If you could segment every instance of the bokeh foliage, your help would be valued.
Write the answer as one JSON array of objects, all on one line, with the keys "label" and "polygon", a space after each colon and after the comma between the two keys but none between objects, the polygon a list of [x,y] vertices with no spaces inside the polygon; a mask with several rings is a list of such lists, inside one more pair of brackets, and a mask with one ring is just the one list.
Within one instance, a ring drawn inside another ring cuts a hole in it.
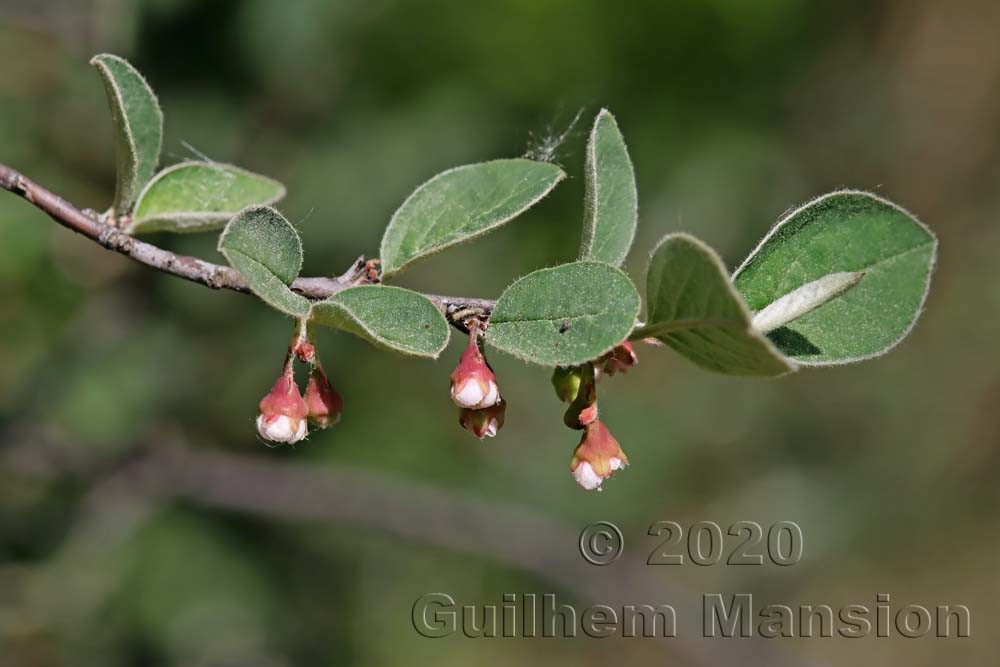
[{"label": "bokeh foliage", "polygon": [[[84,207],[105,208],[114,187],[114,142],[100,82],[86,61],[93,52],[121,52],[153,81],[167,117],[163,153],[166,163],[205,156],[275,177],[290,187],[281,209],[305,237],[305,275],[339,273],[361,253],[376,255],[383,226],[408,192],[453,165],[519,155],[560,134],[579,108],[613,108],[636,169],[641,225],[626,271],[640,277],[656,239],[671,231],[691,231],[714,246],[732,268],[787,207],[843,186],[871,189],[907,206],[937,231],[943,252],[926,313],[911,338],[887,357],[865,365],[796,374],[779,382],[725,378],[702,372],[679,357],[640,350],[640,367],[602,384],[602,409],[633,464],[601,494],[583,494],[567,473],[575,436],[565,429],[545,371],[498,355],[493,364],[510,403],[504,432],[484,446],[459,429],[446,392],[454,342],[438,362],[397,359],[339,332],[320,333],[325,366],[347,402],[343,422],[295,449],[269,450],[252,436],[253,406],[280,370],[289,324],[252,298],[207,289],[147,271],[69,234],[14,197],[0,198],[0,423],[0,656],[15,665],[239,664],[244,665],[517,663],[583,664],[660,655],[637,641],[490,641],[421,639],[409,626],[410,605],[422,593],[444,589],[465,603],[497,603],[501,592],[564,592],[544,575],[498,562],[489,551],[473,555],[389,536],[362,523],[299,521],[212,509],[192,501],[156,503],[144,514],[129,496],[95,503],[89,491],[139,450],[174,445],[383,476],[494,504],[499,512],[531,506],[573,527],[604,518],[621,524],[636,563],[656,545],[644,531],[654,520],[797,520],[808,540],[802,564],[784,569],[683,568],[651,571],[665,586],[680,582],[693,591],[751,591],[784,603],[872,604],[877,591],[924,604],[963,603],[973,608],[973,639],[962,642],[821,640],[767,644],[781,658],[910,665],[986,661],[993,653],[984,629],[997,621],[995,572],[1000,373],[994,345],[1000,289],[996,276],[1000,99],[985,93],[1000,86],[997,8],[986,0],[846,2],[696,0],[623,4],[572,1],[483,3],[377,1],[370,3],[161,0],[96,3],[57,2],[0,4],[0,61],[17,64],[0,72],[0,159]],[[575,259],[579,245],[585,122],[556,151],[570,178],[521,220],[484,240],[415,265],[396,284],[431,292],[495,296],[518,275]],[[207,237],[152,238],[176,250],[222,260]],[[41,474],[52,459],[71,462],[74,474]],[[613,587],[620,571],[595,569],[593,579]],[[544,535],[516,534],[510,541],[544,541]]]}]

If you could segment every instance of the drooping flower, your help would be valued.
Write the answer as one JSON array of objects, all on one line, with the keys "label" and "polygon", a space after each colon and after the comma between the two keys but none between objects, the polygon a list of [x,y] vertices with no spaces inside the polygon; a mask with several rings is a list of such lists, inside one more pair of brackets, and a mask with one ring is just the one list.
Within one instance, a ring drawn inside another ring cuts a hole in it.
[{"label": "drooping flower", "polygon": [[595,420],[587,426],[571,462],[571,471],[574,478],[580,486],[587,490],[600,489],[603,482],[615,472],[628,464],[628,459],[618,443],[601,420]]},{"label": "drooping flower", "polygon": [[475,410],[487,408],[496,404],[502,399],[495,376],[478,346],[478,325],[474,324],[470,328],[469,342],[451,376],[451,398],[458,407]]},{"label": "drooping flower", "polygon": [[271,390],[259,403],[259,415],[256,422],[259,434],[266,440],[284,443],[294,443],[303,439],[308,432],[306,420],[308,408],[294,381],[290,364],[285,371],[276,381]]},{"label": "drooping flower", "polygon": [[610,376],[614,376],[618,372],[626,373],[628,369],[637,365],[638,359],[633,344],[629,341],[625,341],[606,354],[603,358],[603,362],[602,367],[604,372]]},{"label": "drooping flower", "polygon": [[343,400],[339,393],[333,388],[326,375],[319,366],[314,366],[305,391],[304,399],[308,410],[307,415],[309,422],[323,429],[338,423],[341,417],[343,408]]},{"label": "drooping flower", "polygon": [[461,408],[460,413],[459,424],[464,428],[480,439],[487,437],[494,437],[503,426],[506,407],[506,402],[501,399],[495,405],[485,408],[479,409]]}]

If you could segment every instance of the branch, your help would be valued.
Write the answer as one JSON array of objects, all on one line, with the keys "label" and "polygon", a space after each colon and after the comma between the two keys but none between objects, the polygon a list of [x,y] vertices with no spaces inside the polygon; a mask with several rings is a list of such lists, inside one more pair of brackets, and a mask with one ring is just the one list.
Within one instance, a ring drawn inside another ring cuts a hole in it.
[{"label": "branch", "polygon": [[[85,213],[61,197],[29,179],[19,172],[0,162],[0,187],[23,198],[47,214],[59,224],[92,240],[104,247],[124,255],[148,267],[215,289],[226,289],[246,293],[250,292],[247,283],[235,269],[205,261],[191,256],[179,255],[142,241],[101,220],[98,216]],[[351,279],[365,263],[362,258],[341,277],[299,277],[291,284],[292,290],[310,299],[321,300],[359,283]],[[494,300],[424,294],[437,307],[451,324],[464,331],[461,314],[473,308],[488,316],[495,304]]]}]

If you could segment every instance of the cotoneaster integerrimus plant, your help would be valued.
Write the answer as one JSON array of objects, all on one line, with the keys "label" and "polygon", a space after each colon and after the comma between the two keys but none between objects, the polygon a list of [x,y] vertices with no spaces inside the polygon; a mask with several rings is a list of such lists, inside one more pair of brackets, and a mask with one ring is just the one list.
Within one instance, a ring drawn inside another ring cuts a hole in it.
[{"label": "cotoneaster integerrimus plant", "polygon": [[[459,424],[479,438],[495,436],[505,422],[506,400],[484,355],[484,346],[553,370],[552,383],[560,399],[568,404],[562,421],[583,434],[571,460],[572,475],[584,489],[595,489],[629,460],[598,414],[597,388],[600,378],[625,371],[637,363],[636,343],[670,347],[704,369],[732,375],[774,377],[808,366],[843,364],[879,357],[900,342],[914,326],[926,297],[938,245],[933,233],[905,209],[865,191],[843,190],[820,196],[783,216],[732,275],[714,250],[690,234],[667,234],[652,251],[645,278],[645,309],[633,280],[619,268],[630,250],[639,216],[633,167],[616,120],[607,109],[597,115],[587,141],[582,240],[577,261],[535,271],[513,282],[496,300],[430,295],[390,285],[412,262],[491,232],[541,201],[566,176],[559,165],[525,158],[501,159],[449,169],[419,186],[399,207],[385,229],[378,259],[360,259],[341,277],[299,277],[304,251],[296,229],[273,207],[286,193],[280,182],[233,166],[209,161],[185,161],[159,171],[163,118],[157,99],[144,78],[125,59],[105,54],[93,58],[106,89],[116,133],[117,184],[111,209],[102,214],[81,210],[1,163],[0,186],[27,199],[63,225],[153,268],[213,287],[248,291],[295,322],[280,376],[259,405],[257,425],[260,436],[269,442],[294,443],[306,437],[310,428],[325,428],[338,422],[344,404],[321,366],[311,333],[317,325],[343,330],[386,350],[411,357],[437,359],[447,344],[452,326],[469,339],[451,378],[451,399],[459,408]],[[136,238],[149,231],[210,232],[222,229],[217,246],[231,267],[171,253]],[[304,391],[297,385],[293,370],[298,361],[311,369]]]}]

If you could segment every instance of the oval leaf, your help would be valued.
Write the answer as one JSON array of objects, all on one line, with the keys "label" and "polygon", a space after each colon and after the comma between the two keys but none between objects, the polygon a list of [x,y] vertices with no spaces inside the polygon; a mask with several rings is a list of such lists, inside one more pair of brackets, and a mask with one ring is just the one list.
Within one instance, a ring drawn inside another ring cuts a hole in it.
[{"label": "oval leaf", "polygon": [[732,375],[775,376],[794,370],[794,366],[780,354],[768,340],[751,325],[750,312],[731,284],[722,261],[712,249],[699,240],[687,234],[673,234],[665,237],[653,252],[647,275],[648,322],[633,334],[632,339],[655,337],[703,368]]},{"label": "oval leaf", "polygon": [[311,317],[316,323],[346,331],[382,348],[416,357],[436,358],[448,343],[449,329],[444,318],[431,301],[416,292],[396,287],[384,286],[358,286],[338,292],[327,299],[313,305]]},{"label": "oval leaf", "polygon": [[883,354],[902,340],[914,325],[925,301],[938,242],[930,230],[905,210],[888,201],[865,192],[843,191],[825,195],[799,208],[779,221],[733,276],[735,285],[753,309],[759,310],[799,288],[834,272],[864,272],[864,278],[848,292],[769,334],[771,338],[785,354],[804,364],[819,365],[855,362]]},{"label": "oval leaf", "polygon": [[155,172],[159,159],[162,142],[163,117],[156,97],[148,83],[126,60],[112,54],[100,54],[90,61],[98,70],[104,83],[115,128],[117,175],[116,190],[113,206],[116,215],[123,215],[130,211],[139,193]]},{"label": "oval leaf", "polygon": [[284,197],[286,190],[282,184],[269,178],[226,164],[193,161],[178,164],[165,169],[155,176],[140,194],[127,233],[138,233],[160,231],[197,232],[220,228],[240,210],[251,205],[271,205]]},{"label": "oval leaf", "polygon": [[494,347],[529,362],[547,366],[573,366],[598,358],[626,339],[634,326],[640,303],[638,294],[630,279],[618,269],[603,263],[579,262],[536,271],[516,281],[504,291],[493,310],[486,333],[486,341]]},{"label": "oval leaf", "polygon": [[300,238],[290,223],[275,209],[262,206],[252,206],[241,211],[228,223],[219,240],[218,249],[244,278],[253,292],[272,307],[295,317],[304,317],[309,314],[310,301],[288,289],[301,269],[303,255]]},{"label": "oval leaf", "polygon": [[625,143],[614,118],[608,110],[602,109],[596,119],[588,141],[585,169],[586,181],[585,217],[580,258],[604,262],[617,266],[623,263],[633,242],[637,221],[637,192],[633,168]]},{"label": "oval leaf", "polygon": [[399,272],[412,261],[482,235],[516,217],[545,196],[566,174],[556,165],[523,159],[505,159],[458,167],[441,173],[422,185],[408,197],[392,217],[383,237],[380,250],[383,276],[387,277]]}]

